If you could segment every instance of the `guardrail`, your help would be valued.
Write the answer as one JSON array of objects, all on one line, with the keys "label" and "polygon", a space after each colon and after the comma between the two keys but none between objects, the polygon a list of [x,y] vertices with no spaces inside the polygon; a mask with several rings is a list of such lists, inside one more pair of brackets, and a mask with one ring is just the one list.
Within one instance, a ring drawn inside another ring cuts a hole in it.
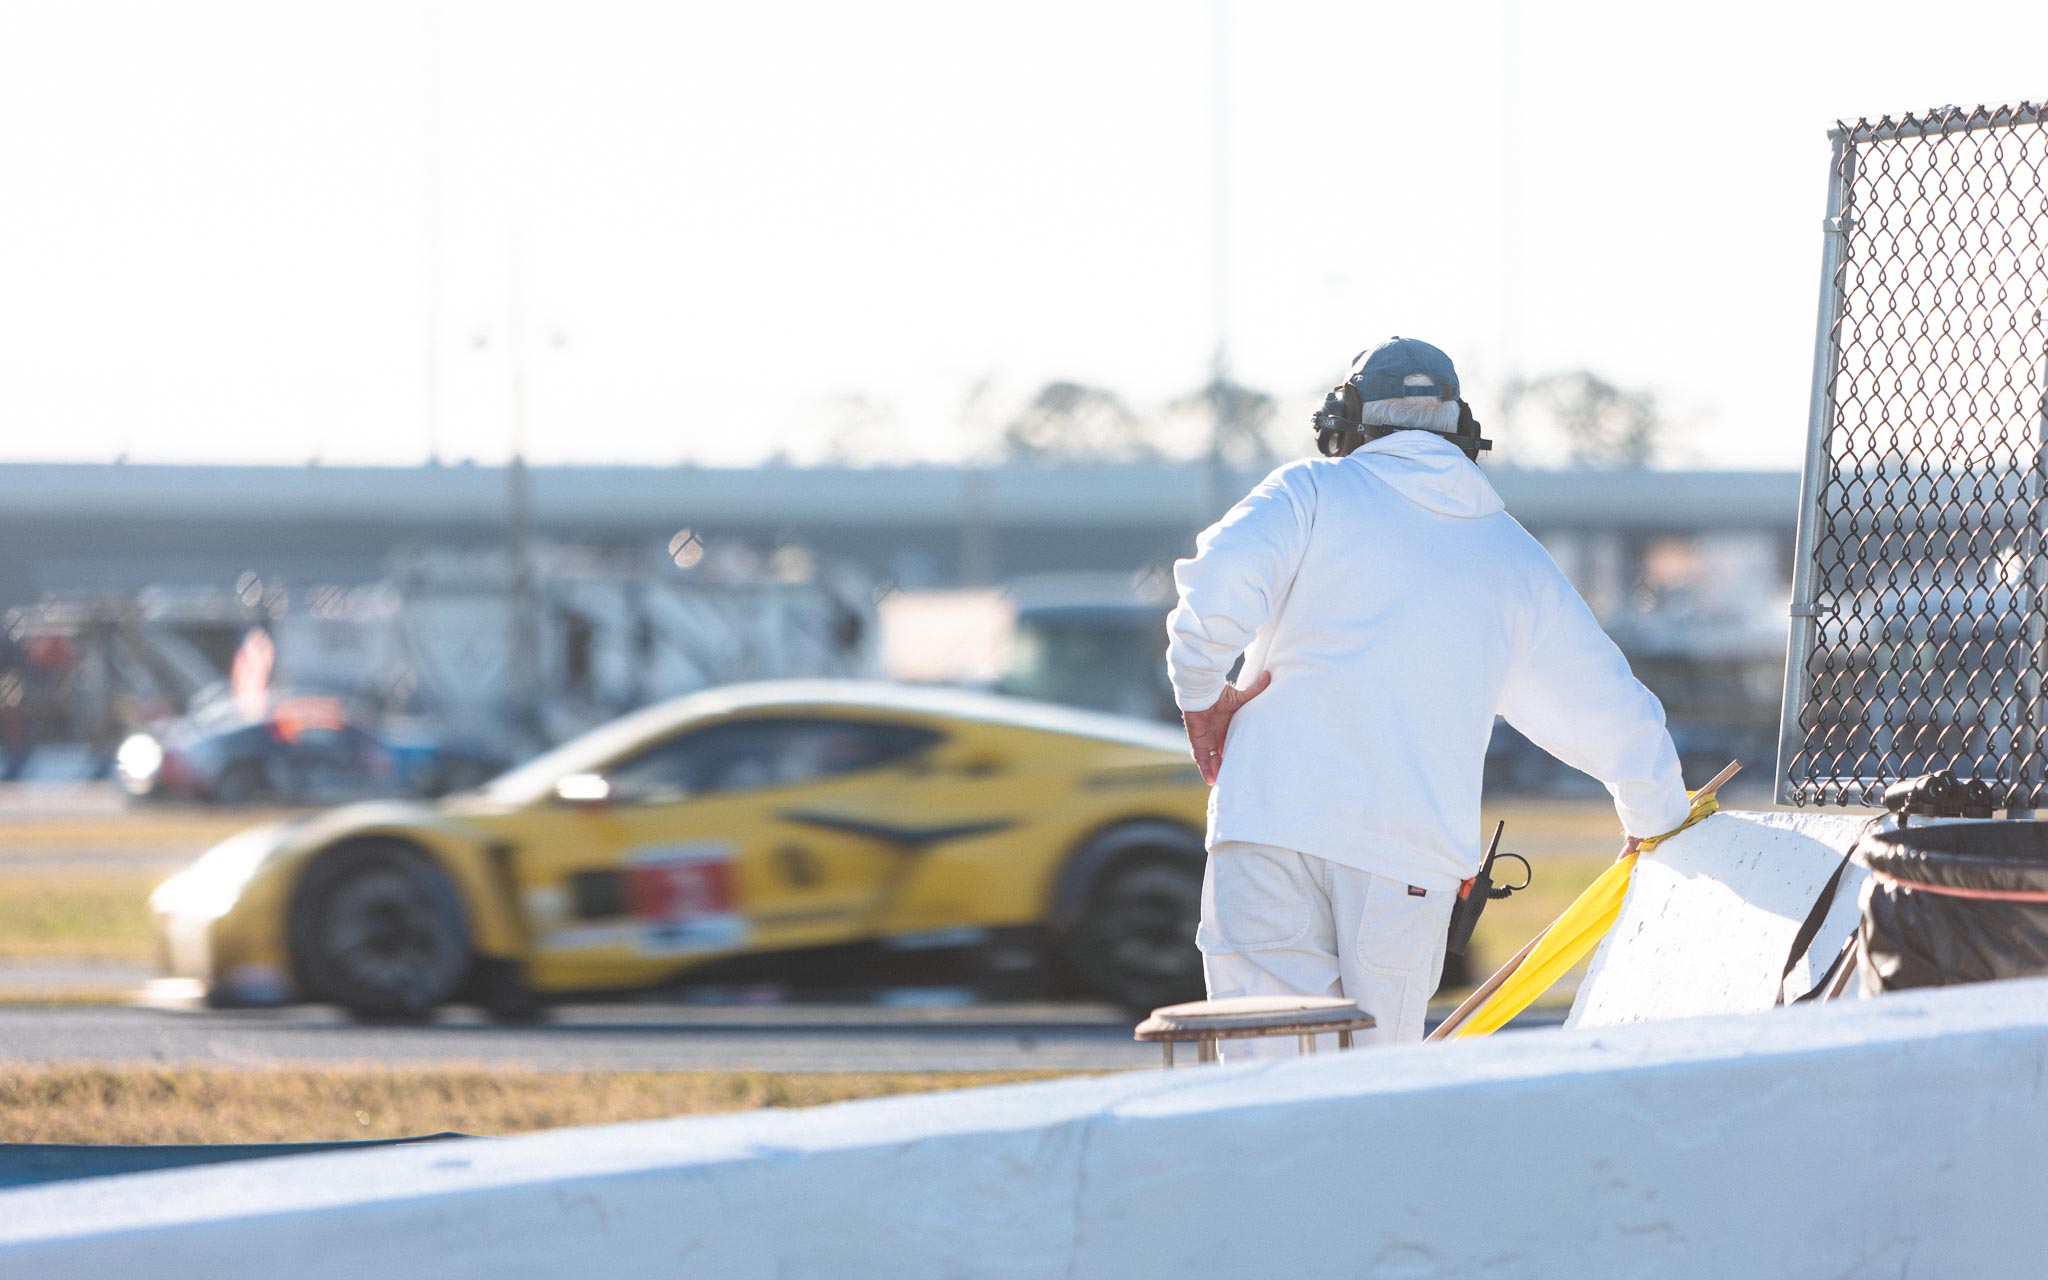
[{"label": "guardrail", "polygon": [[1163,1074],[1152,1072],[841,1105],[135,1175],[0,1193],[0,1277],[150,1276],[170,1280],[283,1270],[302,1280],[474,1276],[504,1280],[601,1274],[784,1276],[1352,1275],[1375,1268],[1435,1274],[1893,1274],[1913,1259],[1973,1274],[2031,1274],[2038,1266],[2033,1172],[2048,1135],[2048,1115],[2025,1086],[2048,1065],[2048,980],[1951,989],[1763,1014],[1525,1035]]}]

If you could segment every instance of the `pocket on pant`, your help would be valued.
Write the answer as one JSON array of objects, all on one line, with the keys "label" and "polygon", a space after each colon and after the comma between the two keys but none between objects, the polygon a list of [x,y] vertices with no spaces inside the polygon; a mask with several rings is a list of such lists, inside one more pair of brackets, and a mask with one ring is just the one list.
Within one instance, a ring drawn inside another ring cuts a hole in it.
[{"label": "pocket on pant", "polygon": [[1196,937],[1198,949],[1206,954],[1236,953],[1285,948],[1303,941],[1311,928],[1310,897],[1312,891],[1298,854],[1256,846],[1226,844],[1211,853],[1205,865],[1201,915]]},{"label": "pocket on pant", "polygon": [[1359,963],[1374,971],[1390,975],[1423,976],[1441,960],[1455,890],[1431,890],[1424,896],[1412,895],[1407,884],[1374,875],[1369,883],[1354,945]]}]

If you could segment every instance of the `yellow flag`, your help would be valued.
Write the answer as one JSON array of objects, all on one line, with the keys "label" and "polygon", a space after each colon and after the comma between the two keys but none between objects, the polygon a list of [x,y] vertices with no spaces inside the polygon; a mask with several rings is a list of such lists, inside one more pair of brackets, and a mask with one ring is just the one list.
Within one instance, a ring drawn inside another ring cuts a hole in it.
[{"label": "yellow flag", "polygon": [[[1456,1038],[1484,1036],[1500,1028],[1529,1006],[1594,949],[1617,920],[1638,856],[1631,852],[1609,867],[1549,928],[1523,964],[1453,1033]],[[1643,840],[1640,847],[1644,852],[1717,811],[1717,796],[1712,792],[1695,797],[1687,820],[1676,831]]]},{"label": "yellow flag", "polygon": [[1691,793],[1692,802],[1688,816],[1677,829],[1659,836],[1646,838],[1639,843],[1640,852],[1651,852],[1660,844],[1718,811],[1718,789],[1704,794]]},{"label": "yellow flag", "polygon": [[1608,868],[1551,926],[1523,964],[1453,1034],[1460,1038],[1491,1034],[1529,1006],[1597,945],[1617,919],[1638,855],[1630,854]]}]

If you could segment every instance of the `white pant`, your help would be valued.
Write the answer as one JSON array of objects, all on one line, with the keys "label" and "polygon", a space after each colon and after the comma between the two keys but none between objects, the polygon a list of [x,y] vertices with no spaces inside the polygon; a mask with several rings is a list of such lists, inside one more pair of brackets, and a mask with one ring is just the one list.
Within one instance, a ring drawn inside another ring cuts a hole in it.
[{"label": "white pant", "polygon": [[[1355,1044],[1406,1043],[1422,1039],[1427,1005],[1441,977],[1445,942],[1455,890],[1415,891],[1402,882],[1284,849],[1247,842],[1221,842],[1210,852],[1204,878],[1201,919],[1197,934],[1210,999],[1249,995],[1343,995],[1377,1018],[1376,1028],[1355,1034]],[[1295,1036],[1222,1041],[1223,1056],[1229,1060],[1295,1055]],[[1319,1053],[1336,1047],[1334,1035],[1318,1040]]]}]

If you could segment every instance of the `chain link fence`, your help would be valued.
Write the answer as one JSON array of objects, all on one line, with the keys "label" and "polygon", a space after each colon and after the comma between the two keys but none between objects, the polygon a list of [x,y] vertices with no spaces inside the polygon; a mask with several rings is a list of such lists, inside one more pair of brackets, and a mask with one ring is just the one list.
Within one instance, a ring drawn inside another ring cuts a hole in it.
[{"label": "chain link fence", "polygon": [[2041,614],[2048,560],[2043,554],[2044,380],[2048,374],[2048,135],[2042,107],[2023,104],[1840,123],[1835,130],[1807,456],[1802,494],[1780,754],[1779,801],[1792,804],[1873,805],[1891,781],[1945,768],[1989,785],[1999,807],[2036,808],[2048,801],[2042,675],[2048,664]]}]

